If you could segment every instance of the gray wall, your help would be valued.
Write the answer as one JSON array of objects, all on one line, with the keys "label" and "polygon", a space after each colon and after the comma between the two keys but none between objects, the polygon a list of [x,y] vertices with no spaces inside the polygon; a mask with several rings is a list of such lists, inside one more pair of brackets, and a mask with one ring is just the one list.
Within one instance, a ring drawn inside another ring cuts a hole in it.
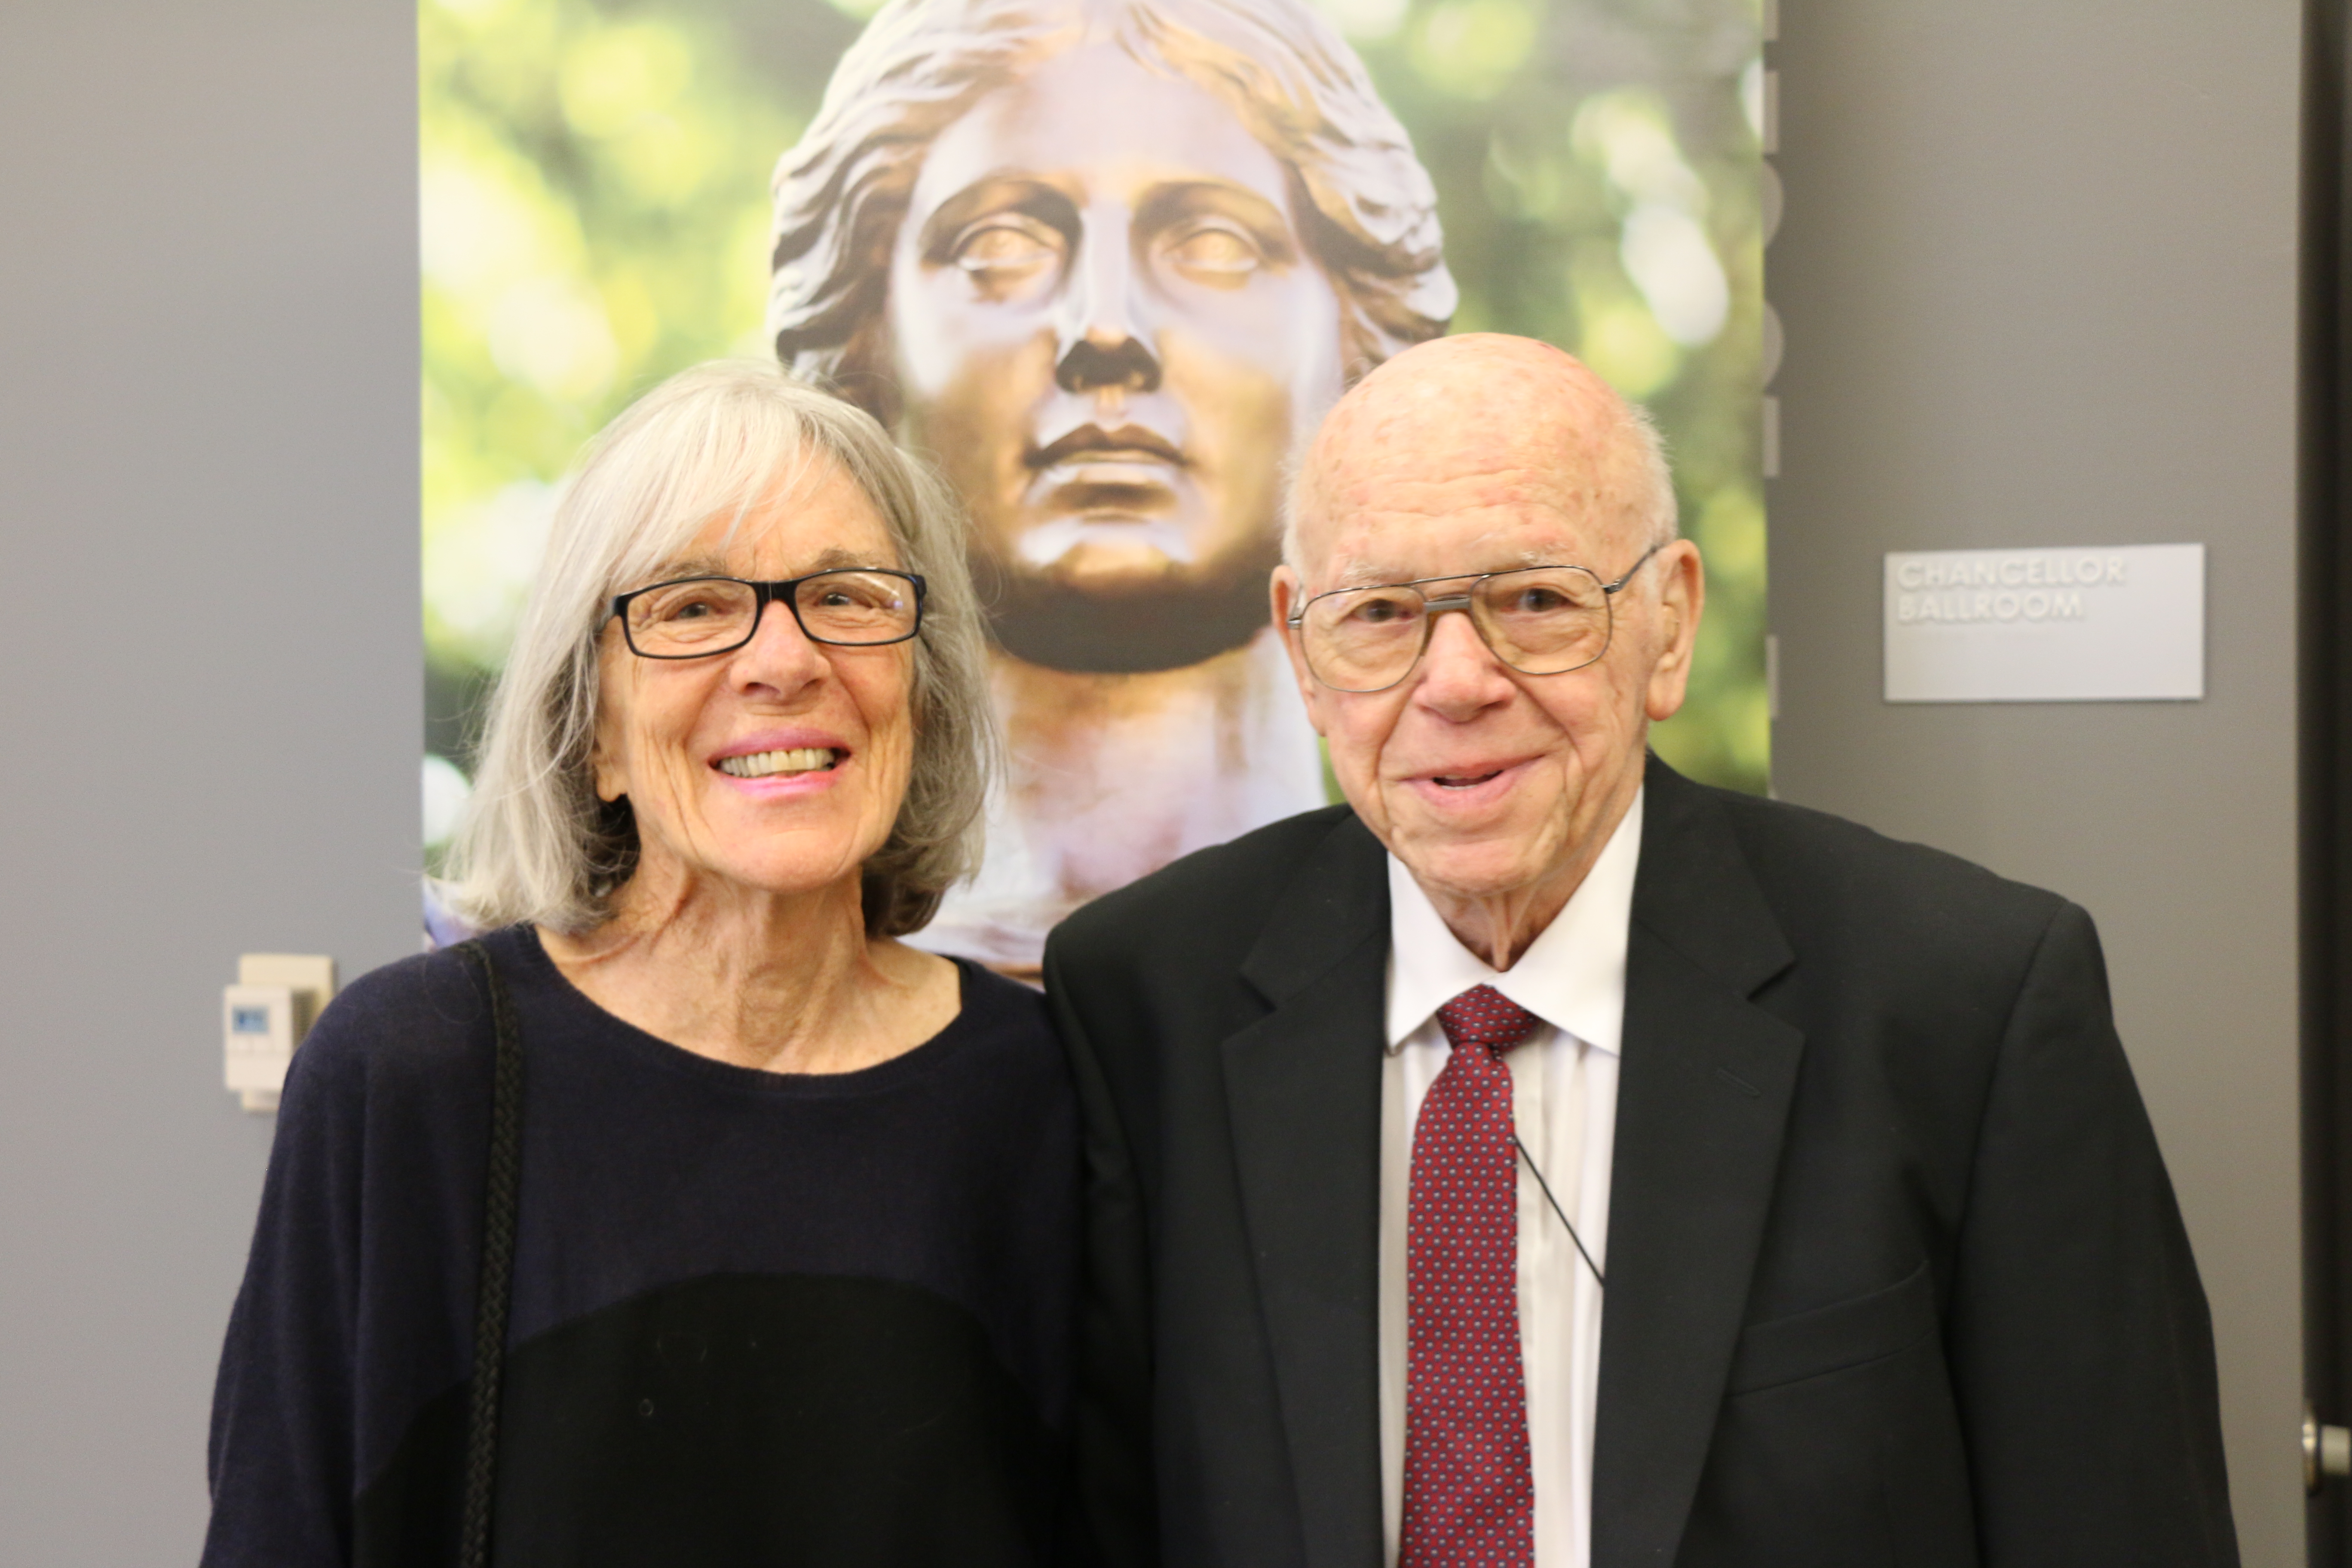
[{"label": "gray wall", "polygon": [[[1780,156],[1788,216],[1769,257],[1769,290],[1785,321],[1782,476],[1771,488],[1772,620],[1781,645],[1775,772],[1778,793],[1968,857],[2084,903],[2105,938],[2120,1023],[2173,1173],[2215,1314],[2233,1490],[2248,1564],[2300,1563],[2293,581],[2298,7],[2287,0],[2071,0],[2059,4],[1785,0],[1771,62],[1780,72]],[[1895,549],[2202,541],[2210,544],[2208,699],[2200,703],[1899,707],[1880,700],[1879,555]]]},{"label": "gray wall", "polygon": [[0,861],[11,881],[0,963],[0,1558],[64,1567],[193,1563],[205,1521],[204,1448],[211,1373],[242,1261],[271,1129],[220,1089],[218,994],[241,951],[331,952],[349,974],[415,949],[421,686],[417,568],[414,6],[406,0],[324,5],[283,0],[0,5],[0,561],[5,652],[0,655]]},{"label": "gray wall", "polygon": [[[202,1530],[205,1406],[270,1131],[218,1089],[216,995],[240,950],[331,951],[351,974],[414,947],[418,729],[412,5],[119,1],[0,11],[0,543],[11,637],[0,668],[10,900],[0,966],[8,1008],[0,1111],[0,1506],[12,1560],[75,1565],[189,1561]],[[2280,0],[2068,0],[2063,5],[1788,0],[1779,45],[1789,218],[1771,256],[1772,293],[1788,323],[1783,479],[1774,487],[1774,619],[1782,642],[1781,793],[1957,850],[2082,900],[2107,934],[2123,1023],[2179,1184],[2217,1314],[2242,1527],[2250,1563],[2297,1562],[2290,494],[2296,11]],[[2199,706],[1895,709],[1877,701],[1876,554],[1886,548],[2176,541],[2212,544],[2210,698]]]}]

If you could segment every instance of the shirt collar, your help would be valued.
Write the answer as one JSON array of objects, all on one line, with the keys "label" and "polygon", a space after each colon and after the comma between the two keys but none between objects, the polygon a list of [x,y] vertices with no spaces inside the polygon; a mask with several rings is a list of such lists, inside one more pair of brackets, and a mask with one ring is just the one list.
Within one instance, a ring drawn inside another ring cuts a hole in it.
[{"label": "shirt collar", "polygon": [[1510,970],[1497,973],[1456,939],[1412,874],[1392,853],[1387,858],[1391,923],[1385,1025],[1387,1049],[1392,1054],[1445,1003],[1479,984],[1487,984],[1550,1025],[1591,1047],[1618,1055],[1622,1035],[1628,931],[1642,834],[1644,792],[1639,792],[1608,843],[1568,903]]}]

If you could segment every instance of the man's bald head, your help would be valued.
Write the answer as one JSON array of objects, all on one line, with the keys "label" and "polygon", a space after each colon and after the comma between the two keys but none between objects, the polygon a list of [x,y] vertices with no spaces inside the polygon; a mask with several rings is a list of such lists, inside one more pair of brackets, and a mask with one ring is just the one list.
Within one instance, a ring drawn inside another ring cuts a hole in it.
[{"label": "man's bald head", "polygon": [[[1269,583],[1270,608],[1339,785],[1358,816],[1414,878],[1465,945],[1506,969],[1564,905],[1640,794],[1649,727],[1682,705],[1705,596],[1696,548],[1675,538],[1674,493],[1649,421],[1570,355],[1528,339],[1478,333],[1417,345],[1366,377],[1332,409],[1298,470],[1286,560]],[[1528,637],[1585,655],[1565,666]]]},{"label": "man's bald head", "polygon": [[1645,412],[1629,403],[1572,355],[1536,340],[1495,333],[1472,333],[1425,342],[1390,360],[1358,383],[1330,411],[1299,466],[1286,513],[1284,560],[1303,572],[1320,521],[1335,511],[1360,511],[1386,500],[1409,501],[1416,488],[1478,475],[1497,504],[1539,503],[1591,522],[1596,531],[1639,550],[1676,537],[1676,501],[1660,437]]}]

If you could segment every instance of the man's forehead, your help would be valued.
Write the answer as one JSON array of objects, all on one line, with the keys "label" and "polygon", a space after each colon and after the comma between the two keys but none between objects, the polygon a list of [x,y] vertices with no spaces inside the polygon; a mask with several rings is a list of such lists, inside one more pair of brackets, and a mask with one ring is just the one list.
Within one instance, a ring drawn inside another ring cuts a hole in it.
[{"label": "man's forehead", "polygon": [[1323,526],[1305,531],[1306,565],[1320,587],[1340,587],[1411,581],[1434,576],[1486,573],[1542,564],[1590,564],[1608,552],[1611,530],[1595,522],[1589,512],[1578,516],[1547,502],[1464,507],[1433,511],[1411,507],[1376,506],[1351,511],[1334,509],[1326,512]]},{"label": "man's forehead", "polygon": [[1299,492],[1301,563],[1357,576],[1378,576],[1395,563],[1426,562],[1433,552],[1493,558],[1495,565],[1446,565],[1444,571],[1499,570],[1529,554],[1581,564],[1612,552],[1630,524],[1628,423],[1614,394],[1568,356],[1524,340],[1476,337],[1425,344],[1373,374],[1332,411],[1307,458]]}]

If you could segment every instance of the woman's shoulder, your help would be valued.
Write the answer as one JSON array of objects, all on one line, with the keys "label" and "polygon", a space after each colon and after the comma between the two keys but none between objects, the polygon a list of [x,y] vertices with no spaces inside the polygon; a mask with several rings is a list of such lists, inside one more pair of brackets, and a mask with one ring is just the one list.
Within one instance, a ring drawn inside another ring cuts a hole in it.
[{"label": "woman's shoulder", "polygon": [[967,958],[955,958],[961,982],[961,1010],[936,1042],[947,1049],[929,1054],[954,1075],[1046,1087],[1065,1078],[1066,1071],[1057,1037],[1053,1032],[1042,994]]},{"label": "woman's shoulder", "polygon": [[[389,1090],[443,1088],[453,1079],[473,1079],[489,1046],[490,1006],[487,988],[471,957],[452,947],[404,958],[369,972],[341,991],[325,1008],[296,1052],[288,1093],[370,1096]],[[499,932],[485,941],[494,952],[509,933]]]},{"label": "woman's shoulder", "polygon": [[1043,993],[967,958],[952,959],[961,976],[963,1019],[976,1026],[1049,1040],[1053,1036]]}]

